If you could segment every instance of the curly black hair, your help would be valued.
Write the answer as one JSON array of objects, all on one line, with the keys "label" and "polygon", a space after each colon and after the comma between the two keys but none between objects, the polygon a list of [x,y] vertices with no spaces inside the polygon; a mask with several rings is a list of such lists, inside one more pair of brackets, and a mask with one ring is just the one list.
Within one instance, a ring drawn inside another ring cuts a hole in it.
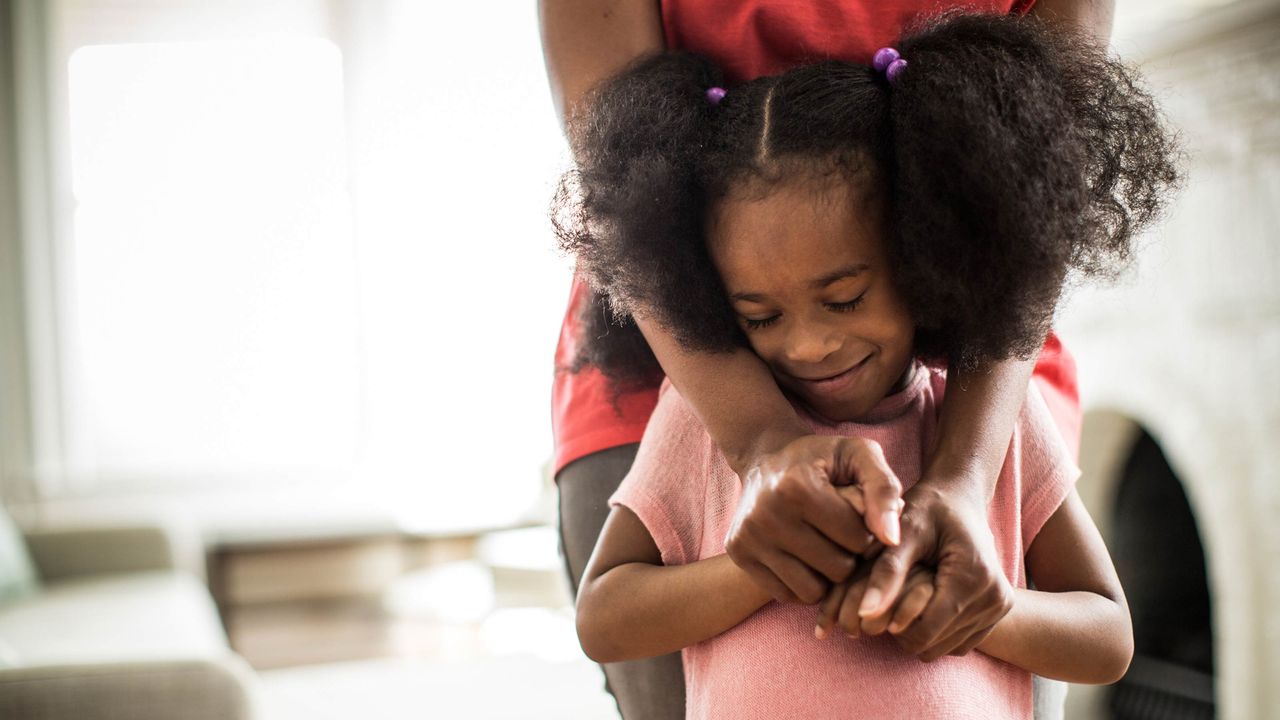
[{"label": "curly black hair", "polygon": [[584,339],[576,366],[597,365],[621,388],[654,383],[662,374],[630,316],[652,317],[690,351],[724,352],[746,344],[706,248],[703,225],[710,205],[746,186],[767,188],[803,172],[839,171],[881,190],[887,205],[889,251],[894,279],[916,323],[915,352],[966,367],[1011,357],[1030,358],[1040,349],[1068,275],[1110,276],[1127,264],[1136,234],[1155,221],[1180,178],[1178,145],[1135,73],[1081,37],[1026,17],[951,14],[910,31],[897,46],[909,65],[892,86],[870,67],[828,61],[731,87],[717,106],[707,102],[706,89],[723,83],[715,64],[695,54],[665,53],[642,59],[596,89],[570,131],[577,167],[563,176],[551,210],[557,236],[595,292],[581,314]]}]

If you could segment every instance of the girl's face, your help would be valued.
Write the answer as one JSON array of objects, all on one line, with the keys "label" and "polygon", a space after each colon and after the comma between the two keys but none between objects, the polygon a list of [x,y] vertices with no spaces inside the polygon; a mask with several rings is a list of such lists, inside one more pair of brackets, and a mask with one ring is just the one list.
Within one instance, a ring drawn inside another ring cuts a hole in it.
[{"label": "girl's face", "polygon": [[905,384],[912,361],[913,323],[891,280],[883,235],[882,208],[855,185],[837,175],[828,178],[783,183],[762,197],[739,192],[718,203],[709,217],[708,246],[738,319],[755,352],[768,364],[780,384],[829,421],[855,420],[864,416],[883,398]]}]

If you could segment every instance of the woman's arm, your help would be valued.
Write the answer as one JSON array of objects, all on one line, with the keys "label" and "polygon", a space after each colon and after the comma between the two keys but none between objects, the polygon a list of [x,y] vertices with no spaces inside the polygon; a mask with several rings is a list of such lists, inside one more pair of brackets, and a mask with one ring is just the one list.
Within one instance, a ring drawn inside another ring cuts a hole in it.
[{"label": "woman's arm", "polygon": [[[1013,589],[1013,608],[977,647],[985,653],[1042,676],[1076,683],[1101,684],[1114,682],[1124,675],[1133,654],[1132,628],[1125,599],[1113,565],[1093,521],[1074,490],[1040,531],[1026,556],[1026,563],[1037,590]],[[913,567],[901,598],[895,603],[891,617],[867,619],[858,616],[857,604],[866,591],[867,577],[860,573],[835,588],[821,604],[815,635],[823,639],[836,627],[853,637],[891,632],[902,642],[934,594],[935,574],[919,564]]]},{"label": "woman's arm", "polygon": [[539,16],[544,58],[554,103],[564,127],[579,106],[587,91],[637,58],[664,49],[659,0],[539,0]]},{"label": "woman's arm", "polygon": [[659,550],[640,519],[623,505],[612,509],[584,575],[577,601],[577,629],[581,645],[588,656],[601,664],[663,655],[711,638],[737,625],[773,599],[725,555],[678,566],[662,566]]},{"label": "woman's arm", "polygon": [[947,395],[941,414],[939,443],[919,482],[906,493],[901,545],[887,548],[874,562],[866,594],[862,596],[860,614],[873,624],[885,624],[912,567],[919,562],[937,569],[933,598],[903,640],[904,647],[928,661],[946,654],[962,655],[972,649],[1012,607],[1013,595],[1001,572],[987,518],[987,509],[1008,450],[1010,438],[1034,367],[1034,361],[1007,360],[966,372],[958,372],[948,376]]},{"label": "woman's arm", "polygon": [[[662,568],[658,550],[640,521],[630,511],[619,508],[610,514],[579,588],[577,623],[584,650],[595,660],[603,662],[664,654],[714,635],[740,622],[769,600],[727,557],[676,568]],[[540,0],[539,9],[544,55],[553,101],[565,129],[590,89],[640,56],[665,49],[658,0]],[[712,590],[724,602],[706,603],[705,591]],[[782,417],[798,421],[788,404]],[[770,379],[771,391],[782,397]],[[675,613],[666,609],[674,602]]]},{"label": "woman's arm", "polygon": [[[786,602],[817,603],[829,583],[845,580],[853,568],[854,554],[863,552],[871,540],[868,530],[886,542],[897,542],[901,486],[876,445],[860,439],[812,435],[781,391],[765,363],[747,349],[715,354],[687,352],[662,326],[639,316],[637,322],[668,377],[693,409],[743,482],[743,492],[725,545],[729,556],[776,599]],[[867,498],[866,517],[839,500],[833,484],[859,483]]]},{"label": "woman's arm", "polygon": [[[815,599],[825,586],[821,575],[832,581],[846,578],[854,555],[865,547],[862,519],[813,488],[815,464],[822,461],[837,480],[856,477],[845,466],[864,458],[831,442],[820,443],[814,438],[791,446],[787,443],[810,434],[776,385],[764,364],[747,350],[715,356],[683,353],[668,333],[642,320],[640,325],[665,371],[690,401],[735,470],[745,479],[744,496],[762,499],[748,505],[756,510],[729,552],[737,548],[744,566],[780,600]],[[545,63],[556,109],[566,126],[590,89],[638,57],[665,49],[658,0],[540,0],[539,8]],[[870,458],[857,479],[872,490],[870,529],[882,540],[895,543],[901,490],[894,477]],[[800,503],[782,504],[775,499],[789,494],[803,497]],[[779,528],[779,533],[760,533],[756,528]]]},{"label": "woman's arm", "polygon": [[[914,626],[907,644],[925,660],[948,654],[963,655],[981,641],[1012,604],[1013,599],[1001,583],[992,540],[986,525],[986,510],[1005,456],[1014,423],[1034,366],[1032,361],[1007,360],[949,376],[947,398],[940,423],[939,444],[918,483],[905,496],[909,510],[903,520],[903,544],[890,548],[878,558],[862,608],[864,617],[885,618],[913,566],[916,562],[937,563],[937,583],[932,601]],[[1092,35],[1101,46],[1109,43],[1115,0],[1036,0],[1030,13],[1073,30]]]},{"label": "woman's arm", "polygon": [[792,441],[812,434],[811,430],[799,417],[780,389],[765,363],[749,349],[741,348],[732,352],[712,354],[686,352],[669,332],[656,323],[644,318],[637,318],[637,322],[663,368],[683,397],[691,403],[734,471],[743,477],[767,456],[782,449]]},{"label": "woman's arm", "polygon": [[1115,682],[1125,674],[1133,654],[1133,633],[1128,608],[1115,568],[1097,529],[1074,489],[1036,537],[1026,556],[1027,569],[1038,590],[1015,590],[1013,608],[978,647],[983,652],[1042,676],[1077,683],[1103,684]]},{"label": "woman's arm", "polygon": [[1102,45],[1108,44],[1111,34],[1114,16],[1115,0],[1036,0],[1029,13],[1054,22],[1064,22],[1091,35]]}]

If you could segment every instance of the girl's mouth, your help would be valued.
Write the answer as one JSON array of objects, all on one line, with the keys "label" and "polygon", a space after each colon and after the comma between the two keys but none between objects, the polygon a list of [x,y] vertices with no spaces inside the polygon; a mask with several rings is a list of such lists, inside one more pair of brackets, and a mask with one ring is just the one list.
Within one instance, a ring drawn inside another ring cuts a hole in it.
[{"label": "girl's mouth", "polygon": [[866,366],[871,356],[870,354],[849,368],[835,375],[824,378],[811,380],[798,377],[794,378],[804,387],[820,394],[828,394],[838,392],[848,387],[858,375],[861,369]]}]

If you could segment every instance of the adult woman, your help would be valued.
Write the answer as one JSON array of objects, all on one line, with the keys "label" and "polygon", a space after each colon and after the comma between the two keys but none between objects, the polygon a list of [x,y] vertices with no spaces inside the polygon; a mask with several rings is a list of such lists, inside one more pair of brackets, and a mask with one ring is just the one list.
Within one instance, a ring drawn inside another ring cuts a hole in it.
[{"label": "adult woman", "polygon": [[[920,482],[904,497],[909,511],[899,517],[898,485],[881,457],[852,451],[838,439],[810,437],[760,360],[748,351],[713,355],[685,352],[664,329],[635,318],[663,369],[694,408],[744,482],[743,497],[728,543],[729,555],[778,600],[817,602],[829,582],[843,579],[864,544],[863,519],[830,498],[833,492],[820,466],[864,486],[868,499],[866,528],[891,547],[878,558],[868,597],[892,601],[913,563],[937,565],[936,594],[915,628],[913,647],[923,659],[971,650],[1010,607],[1000,589],[986,512],[1026,384],[1037,364],[1032,361],[989,362],[956,377],[943,413],[941,441]],[[935,0],[794,4],[761,0],[742,2],[541,0],[540,9],[548,73],[562,119],[570,121],[590,87],[639,56],[669,48],[706,53],[740,80],[782,69],[801,60],[830,57],[867,62],[874,50],[899,34],[911,18],[946,5]],[[570,577],[575,589],[608,509],[605,502],[628,469],[654,397],[651,390],[623,394],[614,406],[603,378],[589,369],[577,373],[561,369],[556,382],[557,479],[561,496],[561,527]],[[683,716],[679,655],[605,668],[610,685],[626,718]],[[1031,12],[1107,38],[1114,0],[992,0],[962,5],[992,12]],[[1059,425],[1073,445],[1079,438],[1072,363],[1051,339],[1036,376],[1057,400]],[[577,284],[557,359],[563,369],[574,357],[574,317],[585,291]]]}]

